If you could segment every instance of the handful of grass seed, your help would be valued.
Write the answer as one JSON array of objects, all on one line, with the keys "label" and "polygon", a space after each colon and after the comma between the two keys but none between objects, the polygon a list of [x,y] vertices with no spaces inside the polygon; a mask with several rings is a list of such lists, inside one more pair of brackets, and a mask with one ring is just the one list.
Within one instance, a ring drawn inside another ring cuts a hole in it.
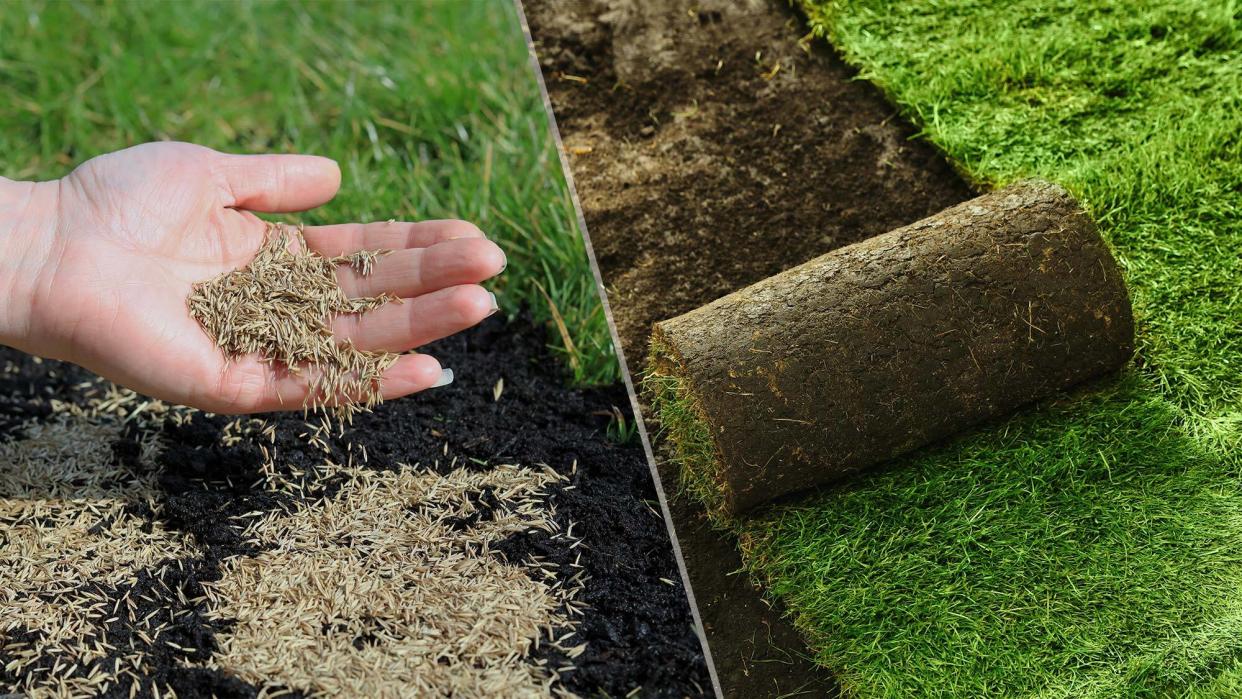
[{"label": "handful of grass seed", "polygon": [[263,246],[249,265],[196,285],[187,299],[190,312],[229,359],[256,353],[271,366],[298,374],[307,373],[310,387],[303,406],[309,411],[331,408],[339,418],[348,421],[354,413],[371,408],[382,400],[380,389],[382,374],[395,363],[398,354],[358,350],[349,340],[340,341],[333,336],[330,325],[335,315],[362,313],[400,299],[390,295],[349,299],[339,285],[335,274],[337,266],[346,263],[362,276],[371,274],[375,260],[389,251],[360,251],[348,256],[328,258],[309,250],[300,228],[294,229],[280,223],[269,223]]}]

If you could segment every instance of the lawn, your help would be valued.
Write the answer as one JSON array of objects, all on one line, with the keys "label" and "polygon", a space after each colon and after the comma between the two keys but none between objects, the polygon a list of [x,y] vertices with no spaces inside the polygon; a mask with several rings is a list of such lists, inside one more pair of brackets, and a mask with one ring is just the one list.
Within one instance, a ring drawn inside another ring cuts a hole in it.
[{"label": "lawn", "polygon": [[822,664],[834,670],[850,693],[863,697],[955,696],[1237,696],[1242,681],[1242,195],[1242,9],[1232,1],[964,1],[800,0],[813,29],[883,91],[968,178],[988,188],[1033,175],[1059,182],[1076,194],[1099,224],[1126,271],[1140,327],[1136,363],[1126,374],[1030,410],[848,484],[730,525],[741,538],[747,566],[789,610]]},{"label": "lawn", "polygon": [[185,140],[231,152],[306,152],[334,157],[343,168],[343,188],[333,203],[300,217],[306,223],[451,217],[472,220],[505,248],[511,265],[496,286],[502,309],[511,314],[528,305],[537,321],[550,323],[552,340],[574,382],[610,383],[620,377],[607,325],[514,7],[505,0],[464,2],[103,2],[30,2],[6,5],[0,16],[0,173],[14,179],[55,178],[91,156],[151,140]]}]

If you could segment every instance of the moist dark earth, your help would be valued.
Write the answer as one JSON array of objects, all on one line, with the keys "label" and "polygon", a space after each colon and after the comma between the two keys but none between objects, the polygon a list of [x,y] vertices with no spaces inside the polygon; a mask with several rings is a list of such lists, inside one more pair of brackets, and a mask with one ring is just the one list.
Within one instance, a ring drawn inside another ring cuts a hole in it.
[{"label": "moist dark earth", "polygon": [[[553,488],[549,498],[562,529],[574,522],[574,533],[585,544],[571,551],[541,533],[516,535],[503,543],[496,554],[515,560],[537,553],[566,569],[578,556],[589,577],[580,598],[589,607],[576,632],[588,649],[572,661],[540,646],[553,668],[571,664],[577,668],[562,675],[564,689],[585,696],[624,696],[637,689],[643,696],[682,697],[710,693],[710,678],[671,547],[647,461],[637,440],[619,445],[605,434],[614,407],[628,415],[629,400],[622,386],[586,390],[568,388],[558,360],[546,349],[547,333],[524,316],[508,323],[496,316],[476,328],[425,348],[457,375],[451,387],[380,405],[373,414],[361,414],[343,436],[331,438],[327,456],[298,436],[307,430],[301,413],[261,415],[276,431],[280,466],[287,471],[331,458],[340,464],[365,446],[369,467],[383,470],[404,462],[443,471],[468,463],[548,464],[570,480]],[[179,661],[209,659],[219,629],[192,600],[202,595],[201,583],[218,579],[224,557],[255,554],[228,517],[281,506],[280,495],[254,489],[262,457],[255,439],[224,447],[218,438],[229,418],[198,415],[186,425],[166,424],[159,482],[165,525],[193,535],[199,553],[192,558],[142,572],[132,586],[134,595],[149,598],[148,606],[181,612],[173,639],[183,650],[151,647],[157,669],[139,683],[139,696],[150,696],[155,681],[173,688],[179,696],[252,697],[260,689],[214,670],[184,667]],[[92,375],[72,365],[35,359],[0,346],[0,365],[12,360],[19,370],[0,376],[0,441],[23,423],[49,417],[49,399],[79,400]],[[111,646],[142,647],[145,643],[121,620],[100,631]],[[308,482],[304,498],[332,497],[339,482]],[[119,464],[135,457],[136,442],[124,436],[113,448]],[[6,656],[0,649],[0,693],[17,679],[5,673]],[[129,681],[112,686],[109,696],[129,696]],[[39,632],[30,628],[7,635],[9,643]],[[90,589],[112,600],[128,590]],[[503,377],[504,391],[496,401],[492,388]],[[481,492],[477,503],[486,506],[489,493]]]},{"label": "moist dark earth", "polygon": [[[820,41],[812,41],[799,17],[779,0],[690,0],[639,2],[635,0],[526,0],[524,8],[628,364],[636,372],[645,364],[651,326],[841,246],[911,223],[972,196],[972,191],[931,146],[913,139],[914,133],[874,87],[862,81]],[[770,607],[743,573],[735,542],[709,528],[699,505],[677,494],[669,504],[722,689],[728,697],[819,695],[835,692],[833,677],[807,659],[807,646],[778,609]],[[674,491],[678,473],[644,405],[665,490]]]}]

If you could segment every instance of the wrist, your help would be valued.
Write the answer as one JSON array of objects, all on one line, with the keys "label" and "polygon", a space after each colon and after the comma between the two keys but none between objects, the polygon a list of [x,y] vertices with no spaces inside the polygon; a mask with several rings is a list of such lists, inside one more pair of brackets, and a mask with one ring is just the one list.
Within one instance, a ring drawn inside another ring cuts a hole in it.
[{"label": "wrist", "polygon": [[31,344],[38,287],[46,269],[54,243],[59,199],[59,181],[37,182],[19,182],[0,177],[0,343],[28,351],[35,351]]}]

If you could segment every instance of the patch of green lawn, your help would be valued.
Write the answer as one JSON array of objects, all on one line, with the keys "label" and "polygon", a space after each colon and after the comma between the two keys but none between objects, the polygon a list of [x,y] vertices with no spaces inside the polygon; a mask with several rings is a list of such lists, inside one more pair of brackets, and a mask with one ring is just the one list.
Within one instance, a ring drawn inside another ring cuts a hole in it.
[{"label": "patch of green lawn", "polygon": [[844,685],[861,697],[965,696],[1099,697],[1183,695],[1188,687],[1212,680],[1219,669],[1242,656],[1242,489],[1238,465],[1212,453],[1179,426],[1177,412],[1143,377],[1132,375],[1101,393],[1085,392],[1055,406],[1047,406],[799,504],[781,508],[738,526],[747,564],[792,611],[821,663],[838,673]]},{"label": "patch of green lawn", "polygon": [[[555,345],[578,383],[606,383],[620,377],[608,330],[515,9],[507,0],[451,2],[17,2],[0,7],[0,173],[16,179],[55,178],[91,156],[150,140],[185,140],[232,152],[309,152],[336,158],[343,168],[343,187],[335,201],[302,217],[307,223],[453,217],[474,221],[505,248],[511,264],[496,286],[503,309],[511,314],[527,302],[539,322],[550,322]],[[556,316],[563,318],[567,332],[557,331]]]},{"label": "patch of green lawn", "polygon": [[1072,189],[1096,219],[1126,270],[1140,324],[1137,365],[1119,380],[1110,380],[804,500],[731,524],[741,539],[747,565],[788,608],[824,665],[836,671],[848,690],[861,697],[976,696],[1081,697],[1166,696],[1235,697],[1242,693],[1242,302],[1242,6],[1226,1],[994,0],[800,0],[814,29],[881,88],[968,177],[989,187],[1036,175]]}]

